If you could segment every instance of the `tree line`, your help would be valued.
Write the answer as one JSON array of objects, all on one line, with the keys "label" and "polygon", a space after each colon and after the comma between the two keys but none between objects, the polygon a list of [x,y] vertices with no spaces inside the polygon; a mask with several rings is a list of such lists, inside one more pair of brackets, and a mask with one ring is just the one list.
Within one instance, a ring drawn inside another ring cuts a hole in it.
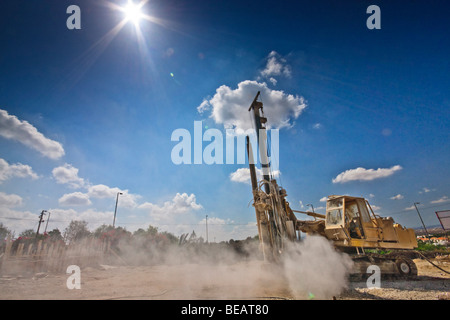
[{"label": "tree line", "polygon": [[5,241],[9,235],[11,239],[30,240],[40,240],[63,241],[67,244],[88,238],[94,238],[103,239],[108,238],[112,240],[117,240],[125,238],[139,237],[144,238],[162,238],[170,243],[176,243],[180,239],[171,233],[165,231],[163,232],[159,231],[157,227],[149,225],[147,229],[140,228],[132,233],[124,228],[122,227],[114,227],[110,225],[103,224],[91,232],[87,227],[88,223],[83,220],[72,220],[68,226],[61,232],[58,228],[56,228],[48,232],[37,234],[35,230],[31,229],[27,229],[23,231],[15,238],[15,233],[2,223],[0,221],[0,240]]}]

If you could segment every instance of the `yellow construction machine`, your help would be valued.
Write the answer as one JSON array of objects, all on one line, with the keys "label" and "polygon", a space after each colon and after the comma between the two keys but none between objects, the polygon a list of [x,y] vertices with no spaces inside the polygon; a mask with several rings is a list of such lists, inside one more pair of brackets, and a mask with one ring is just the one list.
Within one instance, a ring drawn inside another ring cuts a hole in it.
[{"label": "yellow construction machine", "polygon": [[[319,235],[324,237],[333,243],[336,249],[350,254],[355,264],[350,275],[359,276],[366,274],[368,267],[372,265],[378,266],[383,276],[410,278],[417,276],[417,269],[412,259],[406,254],[418,246],[414,230],[405,228],[395,222],[392,218],[381,217],[374,213],[368,201],[360,197],[332,195],[328,196],[325,215],[291,209],[287,197],[286,190],[279,186],[273,177],[269,160],[266,127],[267,118],[264,117],[263,104],[258,99],[260,92],[258,92],[249,109],[253,114],[256,130],[262,170],[262,181],[257,179],[253,150],[249,136],[247,136],[247,147],[253,196],[253,205],[255,209],[261,250],[265,260],[271,262],[280,260],[289,242],[300,241],[300,233]],[[389,250],[399,254],[383,255],[379,254],[374,249]],[[299,220],[295,213],[305,214],[315,219]]]}]

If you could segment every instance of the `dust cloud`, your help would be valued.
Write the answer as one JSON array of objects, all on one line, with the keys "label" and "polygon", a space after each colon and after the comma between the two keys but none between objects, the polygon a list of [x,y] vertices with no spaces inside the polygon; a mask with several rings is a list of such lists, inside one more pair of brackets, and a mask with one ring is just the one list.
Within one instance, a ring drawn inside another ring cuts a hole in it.
[{"label": "dust cloud", "polygon": [[[44,296],[50,299],[59,299],[63,297],[87,299],[91,298],[100,299],[122,298],[127,299],[132,297],[180,300],[190,299],[194,300],[223,299],[233,300],[240,299],[330,299],[340,294],[347,286],[348,274],[351,270],[352,262],[348,255],[336,252],[332,244],[322,236],[306,236],[302,241],[289,244],[277,263],[264,262],[258,239],[250,238],[245,240],[216,243],[195,242],[191,243],[177,243],[134,237],[111,242],[108,250],[101,254],[97,251],[90,250],[93,240],[85,242],[81,241],[72,247],[52,250],[47,262],[36,268],[35,260],[12,259],[4,262],[0,269],[0,278],[12,286],[5,293],[7,297]],[[82,288],[78,294],[64,288],[66,265],[76,265],[81,268]],[[25,292],[20,284],[22,278],[28,273],[37,279]],[[17,288],[11,285],[17,281]],[[62,277],[64,281],[56,281]]]},{"label": "dust cloud", "polygon": [[198,243],[186,245],[144,248],[136,245],[122,244],[116,248],[123,263],[129,266],[159,266],[158,280],[168,283],[168,286],[177,288],[179,299],[255,299],[267,297],[270,292],[271,298],[310,299],[330,299],[334,296],[339,295],[347,286],[348,274],[352,266],[352,260],[347,255],[337,252],[329,241],[320,236],[307,236],[300,242],[290,244],[279,263],[271,264],[264,262],[259,246],[259,240],[241,241],[231,241],[227,243]]},{"label": "dust cloud", "polygon": [[283,266],[287,282],[294,296],[300,298],[307,292],[308,298],[325,299],[329,299],[339,294],[343,289],[347,288],[348,276],[353,265],[353,261],[348,255],[336,251],[331,243],[325,238],[318,236],[307,236],[303,241],[292,245],[289,249],[283,260]]}]

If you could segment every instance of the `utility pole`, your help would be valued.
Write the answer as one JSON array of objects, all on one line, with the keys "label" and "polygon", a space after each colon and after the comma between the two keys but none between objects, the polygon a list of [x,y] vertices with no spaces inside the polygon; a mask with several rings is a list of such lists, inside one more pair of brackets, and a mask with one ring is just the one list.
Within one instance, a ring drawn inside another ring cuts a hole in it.
[{"label": "utility pole", "polygon": [[430,239],[429,233],[428,232],[423,221],[419,211],[416,205],[416,204],[420,204],[420,202],[415,202],[414,205],[418,214],[422,224],[427,235],[428,239]]},{"label": "utility pole", "polygon": [[39,234],[40,227],[42,222],[44,221],[43,218],[44,213],[45,215],[46,210],[42,210],[40,215],[39,217],[39,221],[38,228],[36,234],[36,239]]}]

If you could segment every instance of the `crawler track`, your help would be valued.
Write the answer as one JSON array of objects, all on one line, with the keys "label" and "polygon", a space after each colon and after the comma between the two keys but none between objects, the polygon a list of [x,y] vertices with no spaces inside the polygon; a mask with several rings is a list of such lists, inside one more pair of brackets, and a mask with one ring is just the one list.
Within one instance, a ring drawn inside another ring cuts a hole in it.
[{"label": "crawler track", "polygon": [[350,281],[358,281],[367,279],[378,270],[372,266],[375,266],[379,268],[380,275],[382,279],[386,279],[413,280],[417,279],[418,270],[416,265],[413,260],[401,255],[393,255],[385,256],[377,254],[363,254],[365,255],[351,256],[354,263],[354,267],[349,277]]}]

